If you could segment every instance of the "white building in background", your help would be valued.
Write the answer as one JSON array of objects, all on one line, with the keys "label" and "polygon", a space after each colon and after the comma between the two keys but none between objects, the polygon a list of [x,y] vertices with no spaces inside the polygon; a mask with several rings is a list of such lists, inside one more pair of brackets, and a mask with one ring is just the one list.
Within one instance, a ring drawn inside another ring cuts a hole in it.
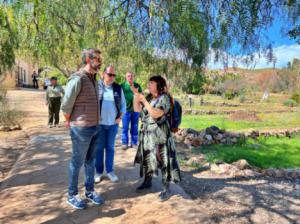
[{"label": "white building in background", "polygon": [[37,64],[27,62],[23,60],[17,59],[13,71],[15,75],[16,82],[16,86],[23,87],[32,87],[33,85],[32,79],[32,75],[34,71],[37,73],[38,73],[38,68]]}]

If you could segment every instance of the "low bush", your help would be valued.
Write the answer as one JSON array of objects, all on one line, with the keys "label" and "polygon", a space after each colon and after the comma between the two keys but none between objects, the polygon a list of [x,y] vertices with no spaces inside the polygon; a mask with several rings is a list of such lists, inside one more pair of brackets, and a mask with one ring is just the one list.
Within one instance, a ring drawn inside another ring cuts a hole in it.
[{"label": "low bush", "polygon": [[247,100],[245,95],[243,94],[242,93],[239,97],[239,102],[242,103],[246,102],[246,100]]},{"label": "low bush", "polygon": [[298,104],[295,100],[291,99],[286,99],[288,100],[285,100],[283,104],[286,106],[290,107],[294,107],[298,105]]},{"label": "low bush", "polygon": [[300,104],[300,92],[296,93],[294,93],[291,97],[290,99],[294,100],[296,103]]},{"label": "low bush", "polygon": [[11,125],[15,125],[19,124],[23,116],[23,112],[13,109],[10,108],[6,98],[5,99],[5,94],[1,94],[0,92],[0,125],[5,125],[9,126]]},{"label": "low bush", "polygon": [[0,125],[9,125],[7,126],[19,124],[21,119],[22,119],[23,115],[23,113],[21,111],[5,109],[6,108],[1,108],[0,111]]},{"label": "low bush", "polygon": [[230,90],[226,90],[224,94],[223,95],[224,98],[228,100],[230,100],[237,96],[239,94],[237,92]]}]

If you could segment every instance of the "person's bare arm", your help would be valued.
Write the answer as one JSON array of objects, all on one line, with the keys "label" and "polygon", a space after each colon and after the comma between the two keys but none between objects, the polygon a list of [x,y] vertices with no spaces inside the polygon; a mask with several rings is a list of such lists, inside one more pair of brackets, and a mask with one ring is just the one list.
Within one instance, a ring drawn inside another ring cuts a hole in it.
[{"label": "person's bare arm", "polygon": [[70,128],[70,120],[71,114],[64,114],[65,120],[65,126],[68,128]]},{"label": "person's bare arm", "polygon": [[140,103],[144,103],[143,104],[149,113],[150,116],[155,119],[162,117],[164,115],[164,111],[160,109],[156,108],[155,108],[152,106],[151,105],[146,99],[144,95],[140,94],[136,94],[137,98],[139,99]]},{"label": "person's bare arm", "polygon": [[135,93],[133,103],[134,112],[141,112],[142,106],[140,101],[137,95]]},{"label": "person's bare arm", "polygon": [[149,102],[145,100],[144,102],[143,100],[143,103],[145,107],[149,113],[151,117],[156,119],[162,117],[164,115],[164,111],[160,109],[152,107],[150,103]]}]

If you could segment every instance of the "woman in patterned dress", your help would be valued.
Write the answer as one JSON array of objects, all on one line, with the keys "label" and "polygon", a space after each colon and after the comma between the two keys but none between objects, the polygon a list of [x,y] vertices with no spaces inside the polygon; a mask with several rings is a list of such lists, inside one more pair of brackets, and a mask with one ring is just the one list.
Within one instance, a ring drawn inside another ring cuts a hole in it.
[{"label": "woman in patterned dress", "polygon": [[167,92],[167,87],[165,79],[160,76],[152,76],[149,81],[148,88],[150,93],[146,97],[136,91],[134,99],[134,110],[141,113],[141,126],[139,134],[139,143],[137,152],[134,163],[140,163],[140,176],[145,178],[144,181],[136,190],[139,191],[146,189],[151,188],[152,184],[152,176],[158,174],[158,169],[160,169],[162,174],[163,191],[159,195],[161,201],[167,200],[171,195],[169,188],[169,184],[171,181],[176,183],[181,180],[180,172],[176,154],[175,144],[171,132],[167,117],[170,113],[170,110],[172,106],[171,96]]}]

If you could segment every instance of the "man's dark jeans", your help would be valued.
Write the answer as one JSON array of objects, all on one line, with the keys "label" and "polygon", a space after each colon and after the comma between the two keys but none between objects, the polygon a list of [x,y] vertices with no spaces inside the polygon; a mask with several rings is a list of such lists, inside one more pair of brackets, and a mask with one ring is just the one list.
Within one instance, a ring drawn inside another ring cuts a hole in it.
[{"label": "man's dark jeans", "polygon": [[49,97],[48,111],[49,117],[48,121],[48,125],[52,125],[53,124],[53,120],[55,120],[55,125],[59,124],[59,115],[61,104],[61,97],[51,97],[50,99]]},{"label": "man's dark jeans", "polygon": [[33,88],[39,89],[37,88],[39,88],[38,84],[38,80],[34,79],[33,80]]},{"label": "man's dark jeans", "polygon": [[72,157],[69,166],[69,195],[74,195],[78,194],[78,181],[80,169],[84,163],[85,173],[85,184],[86,192],[94,191],[94,179],[95,161],[96,151],[99,144],[99,126],[93,126],[91,127],[71,127],[70,132],[72,143]]},{"label": "man's dark jeans", "polygon": [[125,113],[122,119],[122,144],[124,145],[128,145],[129,143],[129,139],[128,135],[129,125],[132,127],[130,127],[131,141],[131,145],[137,145],[138,143],[138,129],[139,117],[139,113],[137,112],[129,111]]},{"label": "man's dark jeans", "polygon": [[118,130],[118,124],[113,124],[115,125],[100,125],[99,136],[100,139],[97,151],[96,160],[96,171],[98,174],[102,174],[104,170],[104,150],[105,152],[105,164],[106,172],[109,173],[113,171],[114,171],[114,155],[115,141]]}]

